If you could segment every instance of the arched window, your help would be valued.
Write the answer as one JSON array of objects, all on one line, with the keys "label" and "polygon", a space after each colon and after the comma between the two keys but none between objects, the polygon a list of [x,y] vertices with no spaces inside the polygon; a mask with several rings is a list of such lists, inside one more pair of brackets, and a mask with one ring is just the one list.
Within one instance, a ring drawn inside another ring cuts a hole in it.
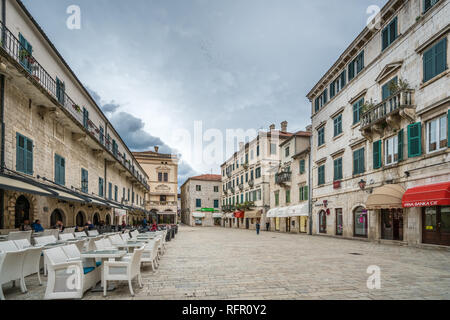
[{"label": "arched window", "polygon": [[30,220],[30,206],[29,202],[25,196],[21,196],[17,199],[15,207],[15,228],[19,228],[23,223],[26,220]]},{"label": "arched window", "polygon": [[95,213],[93,217],[93,222],[94,226],[98,226],[100,223],[100,217],[98,213]]},{"label": "arched window", "polygon": [[354,236],[357,237],[367,237],[368,235],[368,218],[367,211],[365,208],[361,207],[357,207],[354,211]]},{"label": "arched window", "polygon": [[325,211],[323,210],[319,212],[319,233],[327,234],[327,215]]},{"label": "arched window", "polygon": [[111,225],[111,218],[109,214],[107,214],[106,217],[106,225],[109,226]]},{"label": "arched window", "polygon": [[52,213],[50,219],[50,226],[53,227],[55,226],[58,221],[60,221],[64,223],[64,215],[61,210],[57,209],[55,209]]},{"label": "arched window", "polygon": [[76,226],[81,227],[83,227],[85,224],[85,220],[83,212],[79,211],[76,217]]}]

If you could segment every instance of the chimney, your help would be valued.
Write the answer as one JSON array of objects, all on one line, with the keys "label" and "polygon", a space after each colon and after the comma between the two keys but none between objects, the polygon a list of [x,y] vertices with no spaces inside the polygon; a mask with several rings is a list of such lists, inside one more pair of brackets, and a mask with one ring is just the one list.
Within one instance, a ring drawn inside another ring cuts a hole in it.
[{"label": "chimney", "polygon": [[275,124],[271,124],[273,125],[270,125],[269,129],[271,130],[269,131],[274,131],[275,129]]},{"label": "chimney", "polygon": [[283,132],[287,132],[288,124],[288,122],[287,121],[283,121],[281,124],[281,131]]},{"label": "chimney", "polygon": [[160,147],[156,146],[155,145],[154,150],[157,154],[159,150],[159,148]]}]

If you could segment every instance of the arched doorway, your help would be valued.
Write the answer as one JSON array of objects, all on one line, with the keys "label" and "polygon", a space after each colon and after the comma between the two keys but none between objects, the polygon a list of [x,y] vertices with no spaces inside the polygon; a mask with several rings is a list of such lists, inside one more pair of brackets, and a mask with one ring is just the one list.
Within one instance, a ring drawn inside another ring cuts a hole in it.
[{"label": "arched doorway", "polygon": [[86,221],[85,222],[85,217],[84,213],[80,211],[80,213],[79,211],[76,217],[76,226],[79,227],[83,227],[85,225]]},{"label": "arched doorway", "polygon": [[59,209],[55,209],[52,213],[50,217],[50,226],[53,227],[56,225],[57,221],[62,221],[64,224],[64,216],[63,212]]},{"label": "arched doorway", "polygon": [[319,212],[319,233],[326,234],[327,232],[327,215],[325,211],[323,210]]},{"label": "arched doorway", "polygon": [[107,214],[106,217],[106,221],[105,221],[107,226],[110,226],[111,224],[111,218],[110,214]]},{"label": "arched doorway", "polygon": [[22,225],[25,220],[30,220],[30,204],[26,197],[22,195],[17,200],[15,206],[15,228],[19,228]]},{"label": "arched doorway", "polygon": [[95,213],[93,217],[93,221],[92,221],[94,226],[98,226],[100,223],[100,218],[99,213]]},{"label": "arched doorway", "polygon": [[368,235],[368,219],[367,210],[363,207],[357,207],[354,211],[354,236],[357,237],[367,237]]}]

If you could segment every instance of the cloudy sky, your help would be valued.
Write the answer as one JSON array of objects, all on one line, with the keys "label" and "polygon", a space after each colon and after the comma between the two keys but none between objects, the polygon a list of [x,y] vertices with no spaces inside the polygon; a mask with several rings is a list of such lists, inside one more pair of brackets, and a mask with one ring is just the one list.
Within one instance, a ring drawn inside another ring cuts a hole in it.
[{"label": "cloudy sky", "polygon": [[[180,170],[180,184],[188,176],[200,173],[219,173],[221,164],[234,150],[226,150],[219,163],[208,163],[194,158],[193,143],[186,143],[186,136],[194,137],[194,123],[201,120],[203,130],[218,129],[225,135],[225,129],[266,129],[274,122],[278,128],[281,121],[289,120],[289,131],[304,129],[310,122],[310,105],[305,96],[309,91],[365,26],[368,17],[367,8],[372,5],[383,6],[387,0],[314,0],[76,0],[23,0],[24,3],[75,72],[101,106],[130,149],[140,151],[159,145],[162,151],[181,153],[182,159]],[[70,30],[65,26],[69,15],[65,12],[70,5],[78,5],[81,10],[81,30]]]}]

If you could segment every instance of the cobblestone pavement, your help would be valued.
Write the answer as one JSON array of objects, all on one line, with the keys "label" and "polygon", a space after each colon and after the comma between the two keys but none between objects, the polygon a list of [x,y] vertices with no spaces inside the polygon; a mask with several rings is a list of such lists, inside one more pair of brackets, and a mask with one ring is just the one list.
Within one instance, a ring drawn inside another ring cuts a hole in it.
[{"label": "cobblestone pavement", "polygon": [[[136,294],[134,298],[129,295],[127,283],[117,283],[119,288],[109,293],[106,299],[149,299],[153,300],[188,299],[211,299],[216,300],[231,299],[244,300],[261,299],[389,299],[450,299],[450,252],[444,251],[375,244],[361,241],[330,238],[326,237],[264,232],[259,236],[253,231],[218,228],[193,228],[182,226],[175,240],[168,243],[168,250],[162,258],[160,268],[154,273],[149,266],[143,269],[144,289],[139,289],[135,284]],[[19,289],[4,285],[4,291],[7,299],[43,299],[45,286],[38,286],[34,276],[26,280],[30,292],[22,295]],[[367,268],[373,265],[379,266],[381,270],[381,289],[369,290],[366,285],[368,277]],[[93,293],[87,292],[83,299],[104,299],[101,293]]]}]

